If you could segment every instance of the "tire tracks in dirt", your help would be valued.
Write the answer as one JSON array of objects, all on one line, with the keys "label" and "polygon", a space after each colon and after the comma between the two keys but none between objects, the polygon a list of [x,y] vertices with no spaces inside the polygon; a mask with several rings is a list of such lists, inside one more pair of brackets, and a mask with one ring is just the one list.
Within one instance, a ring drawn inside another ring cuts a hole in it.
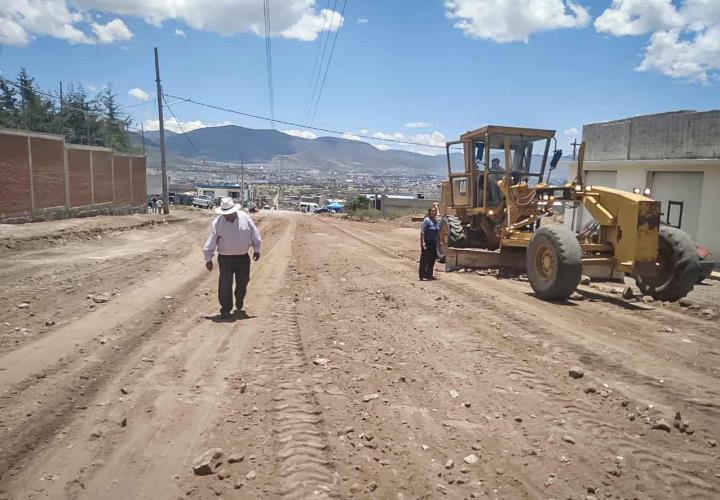
[{"label": "tire tracks in dirt", "polygon": [[[127,345],[117,350],[107,345],[103,354],[97,352],[100,348],[90,348],[90,358],[100,357],[87,375],[79,370],[77,356],[71,356],[65,372],[38,380],[36,392],[48,392],[47,383],[54,383],[58,397],[46,399],[26,428],[25,440],[6,442],[7,449],[18,450],[12,455],[13,471],[0,480],[0,492],[11,492],[21,498],[48,496],[52,498],[96,498],[110,494],[117,498],[174,498],[177,485],[169,477],[189,467],[189,451],[201,438],[214,415],[217,397],[223,390],[223,377],[231,373],[243,352],[248,338],[238,334],[249,322],[216,324],[199,316],[215,308],[214,275],[198,280],[184,273],[189,282],[173,301],[174,308],[159,321],[136,308],[133,312],[137,318],[145,319],[145,327],[139,328],[132,321],[121,326],[131,330],[126,335]],[[266,251],[259,265],[254,266],[252,278],[268,279],[276,265],[282,266],[288,257],[275,248],[275,240],[286,239],[290,225],[276,219],[259,224],[266,239]],[[28,391],[20,386],[9,394],[8,405],[27,399]],[[77,390],[78,378],[85,383],[73,405],[55,406]],[[267,307],[270,298],[260,293],[257,298],[249,298],[248,306]],[[101,431],[99,437],[88,439],[94,428]],[[38,484],[38,477],[49,478]],[[124,419],[127,427],[118,425]],[[158,294],[165,293],[161,286]]]},{"label": "tire tracks in dirt", "polygon": [[[481,291],[473,284],[459,281],[463,278],[447,276],[432,286],[440,296],[443,289],[453,292],[455,298],[463,296],[472,303],[473,309],[482,311],[483,322],[497,329],[494,342],[490,343],[468,336],[463,339],[480,352],[483,357],[490,357],[497,371],[521,382],[527,387],[544,395],[549,402],[562,408],[565,424],[555,431],[592,437],[622,458],[619,463],[608,467],[608,477],[619,477],[625,467],[641,474],[639,483],[665,482],[669,492],[685,497],[712,498],[720,489],[720,481],[711,475],[702,478],[697,475],[698,470],[713,468],[712,455],[694,453],[696,445],[691,442],[680,444],[682,437],[658,436],[641,438],[645,430],[631,425],[635,434],[628,434],[612,422],[617,420],[621,400],[616,394],[606,399],[598,395],[601,405],[589,404],[593,397],[581,394],[581,388],[558,390],[568,384],[558,373],[562,368],[548,370],[547,362],[558,365],[557,357],[566,359],[578,356],[593,360],[593,369],[605,376],[609,373],[627,382],[612,388],[643,399],[647,396],[636,387],[653,388],[653,399],[664,401],[673,409],[678,403],[693,404],[692,395],[696,394],[690,386],[692,381],[699,379],[704,382],[706,391],[712,383],[709,377],[696,374],[686,377],[687,384],[676,388],[659,384],[652,386],[653,378],[629,368],[632,364],[610,361],[618,358],[618,353],[584,333],[580,336],[585,343],[574,342],[570,351],[557,337],[558,328],[564,330],[568,336],[573,333],[563,318],[554,318],[548,322],[539,319],[542,315],[539,306],[492,295],[493,291]],[[403,260],[399,261],[400,253],[340,227],[337,223],[322,221],[327,226],[331,226],[366,246],[380,251],[393,259],[393,265],[385,258],[374,259],[379,267],[387,273],[399,263],[408,271],[408,276],[414,276],[414,266]],[[678,447],[677,455],[682,458],[683,466],[665,457],[661,450]],[[529,344],[552,352],[548,355],[525,354],[532,349]],[[715,419],[699,424],[712,436]],[[542,374],[531,367],[544,362]],[[617,405],[615,410],[602,410],[607,404]],[[548,437],[541,433],[534,438],[544,440]],[[501,331],[512,332],[500,340]],[[525,364],[519,369],[520,359]],[[464,337],[456,332],[454,337]],[[532,320],[526,315],[531,311]]]}]

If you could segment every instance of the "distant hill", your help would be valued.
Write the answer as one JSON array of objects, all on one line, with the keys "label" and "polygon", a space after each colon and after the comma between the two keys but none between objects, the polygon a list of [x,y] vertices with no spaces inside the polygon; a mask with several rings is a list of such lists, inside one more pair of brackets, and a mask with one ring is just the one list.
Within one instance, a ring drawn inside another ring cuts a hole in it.
[{"label": "distant hill", "polygon": [[[229,125],[202,128],[183,134],[166,131],[166,145],[169,158],[173,159],[201,157],[211,161],[258,163],[268,163],[279,157],[289,157],[313,165],[322,170],[339,168],[389,173],[426,173],[444,175],[447,171],[447,159],[441,148],[438,155],[431,156],[395,149],[381,150],[366,142],[335,137],[321,137],[314,139],[307,139],[289,135],[276,130],[251,128]],[[159,132],[145,132],[145,146],[151,164],[159,163]],[[567,159],[563,158],[553,174],[553,180],[562,181],[567,175]],[[462,167],[462,154],[452,154],[453,172]],[[131,134],[131,143],[138,146],[142,143],[138,134]],[[541,156],[533,155],[533,165],[537,166],[541,160]]]},{"label": "distant hill", "polygon": [[[279,156],[291,156],[302,161],[315,164],[321,168],[342,167],[375,171],[412,170],[427,173],[443,173],[446,168],[445,155],[431,156],[399,150],[390,150],[382,151],[365,142],[334,137],[320,137],[316,139],[308,139],[292,136],[276,130],[246,128],[238,126],[230,125],[197,129],[183,135],[166,131],[166,146],[169,154],[186,158],[195,158],[199,156],[205,159],[216,161],[259,163],[268,162]],[[151,157],[155,156],[159,147],[159,133],[155,131],[145,133],[145,142],[146,150]],[[132,134],[131,143],[138,146],[142,144],[139,134]]]}]

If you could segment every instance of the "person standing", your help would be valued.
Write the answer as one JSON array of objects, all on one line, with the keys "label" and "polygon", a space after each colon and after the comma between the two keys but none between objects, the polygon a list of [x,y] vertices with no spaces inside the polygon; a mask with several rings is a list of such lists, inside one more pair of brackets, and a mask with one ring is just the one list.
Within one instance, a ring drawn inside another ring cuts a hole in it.
[{"label": "person standing", "polygon": [[421,225],[420,235],[421,251],[419,270],[419,280],[434,280],[433,272],[434,266],[437,256],[437,244],[439,237],[439,223],[437,219],[438,210],[434,205],[428,209],[428,212]]},{"label": "person standing", "polygon": [[156,213],[157,202],[158,200],[157,196],[153,196],[153,197],[151,200],[151,213],[154,214]]},{"label": "person standing", "polygon": [[207,271],[213,271],[213,257],[216,249],[218,253],[219,276],[218,287],[218,298],[220,305],[220,319],[229,319],[233,304],[233,277],[235,281],[235,288],[234,295],[236,312],[242,311],[250,274],[250,258],[248,253],[251,245],[253,249],[253,260],[258,261],[261,255],[261,236],[251,217],[246,213],[229,197],[223,197],[215,211],[219,216],[215,218],[211,224],[209,236],[203,248]]},{"label": "person standing", "polygon": [[156,203],[157,213],[158,214],[162,214],[163,212],[162,207],[163,209],[163,201],[162,199],[158,199]]}]

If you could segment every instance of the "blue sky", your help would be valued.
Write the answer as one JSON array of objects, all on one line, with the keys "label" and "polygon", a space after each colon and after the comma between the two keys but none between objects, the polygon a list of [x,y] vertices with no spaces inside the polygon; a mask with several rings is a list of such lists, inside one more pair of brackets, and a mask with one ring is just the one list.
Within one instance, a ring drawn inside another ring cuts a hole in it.
[{"label": "blue sky", "polygon": [[[561,144],[570,143],[581,124],[671,110],[720,108],[720,0],[579,0],[575,3],[559,0],[411,0],[349,0],[314,125],[345,131],[436,144],[453,139],[465,131],[489,123],[557,129]],[[123,105],[139,104],[144,94],[130,89],[142,89],[152,98],[145,104],[128,109],[136,123],[143,121],[150,129],[157,126],[152,48],[159,47],[165,92],[255,114],[269,115],[264,38],[262,34],[262,0],[196,1],[194,10],[182,11],[177,0],[28,0],[34,10],[26,13],[28,1],[4,0],[0,10],[0,69],[5,77],[13,77],[24,65],[42,88],[57,88],[59,82],[79,82],[92,89],[111,82]],[[276,118],[302,123],[316,54],[324,35],[312,40],[331,17],[337,30],[340,14],[329,15],[334,5],[339,12],[344,0],[271,0],[272,50]],[[271,124],[185,103],[171,106],[186,128],[227,123],[263,129]],[[277,124],[279,130],[298,128]],[[410,147],[425,153],[433,149]]]}]

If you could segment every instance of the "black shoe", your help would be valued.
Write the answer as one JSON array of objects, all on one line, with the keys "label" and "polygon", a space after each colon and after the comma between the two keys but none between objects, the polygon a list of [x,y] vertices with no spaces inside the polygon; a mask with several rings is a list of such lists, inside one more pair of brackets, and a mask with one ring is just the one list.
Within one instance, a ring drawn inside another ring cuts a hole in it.
[{"label": "black shoe", "polygon": [[223,320],[227,320],[231,319],[231,314],[226,312],[221,312],[220,315],[220,319]]}]

